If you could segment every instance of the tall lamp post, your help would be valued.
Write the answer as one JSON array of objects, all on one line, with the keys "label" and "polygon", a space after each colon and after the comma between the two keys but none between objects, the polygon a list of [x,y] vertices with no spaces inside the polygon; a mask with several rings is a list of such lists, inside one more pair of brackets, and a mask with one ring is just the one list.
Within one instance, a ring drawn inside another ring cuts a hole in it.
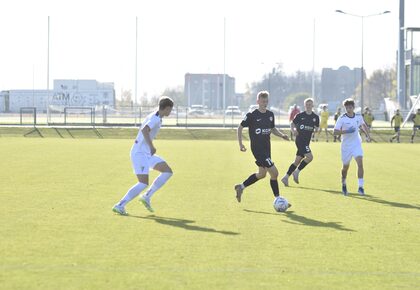
[{"label": "tall lamp post", "polygon": [[358,15],[350,13],[345,12],[341,10],[335,10],[335,12],[344,14],[360,18],[361,20],[361,98],[360,102],[361,108],[363,111],[364,103],[364,59],[363,55],[364,49],[364,18],[375,16],[377,16],[385,14],[390,13],[388,10],[380,13],[365,15]]}]

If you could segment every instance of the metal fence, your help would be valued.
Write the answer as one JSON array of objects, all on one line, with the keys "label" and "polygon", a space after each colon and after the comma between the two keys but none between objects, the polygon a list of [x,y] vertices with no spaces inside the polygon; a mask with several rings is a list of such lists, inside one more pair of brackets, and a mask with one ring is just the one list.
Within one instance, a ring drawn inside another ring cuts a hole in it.
[{"label": "metal fence", "polygon": [[[19,113],[0,113],[0,125],[33,125],[60,126],[78,126],[82,125],[95,126],[139,126],[144,118],[149,114],[156,111],[156,107],[141,106],[125,107],[118,107],[118,108],[106,106],[94,107],[64,107],[50,106],[47,111],[42,111],[26,107],[21,109]],[[232,128],[237,127],[249,109],[235,107],[224,110],[212,110],[192,108],[181,106],[177,106],[173,108],[171,115],[164,120],[163,126],[194,127],[223,127]],[[282,127],[289,127],[289,121],[288,112],[274,108],[269,108],[275,113],[276,119],[276,125]],[[372,127],[389,127],[389,117],[385,112],[375,111],[373,113],[375,120]],[[330,126],[334,125],[333,112],[330,112],[330,117],[328,122]]]}]

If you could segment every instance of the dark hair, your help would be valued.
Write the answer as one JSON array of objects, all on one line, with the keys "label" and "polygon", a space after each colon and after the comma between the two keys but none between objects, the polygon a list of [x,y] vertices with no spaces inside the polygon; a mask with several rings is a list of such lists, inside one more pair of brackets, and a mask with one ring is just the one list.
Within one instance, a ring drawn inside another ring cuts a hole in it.
[{"label": "dark hair", "polygon": [[347,98],[349,99],[345,99],[343,102],[343,106],[345,106],[352,105],[354,108],[355,104],[355,103],[353,99],[351,98]]},{"label": "dark hair", "polygon": [[159,100],[159,110],[163,110],[164,109],[167,107],[171,107],[172,108],[174,104],[173,100],[171,98],[164,96],[162,96]]},{"label": "dark hair", "polygon": [[257,99],[264,98],[268,98],[269,94],[269,92],[267,91],[260,91],[257,95]]}]

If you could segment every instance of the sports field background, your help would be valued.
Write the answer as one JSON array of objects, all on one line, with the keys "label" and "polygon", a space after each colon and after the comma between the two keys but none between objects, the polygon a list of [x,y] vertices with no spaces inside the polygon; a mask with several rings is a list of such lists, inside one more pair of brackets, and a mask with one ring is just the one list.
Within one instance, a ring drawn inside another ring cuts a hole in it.
[{"label": "sports field background", "polygon": [[[236,202],[233,185],[242,181],[256,169],[250,152],[241,153],[235,140],[206,140],[192,137],[187,140],[174,140],[163,137],[155,141],[158,152],[172,167],[175,174],[166,186],[156,193],[152,201],[156,212],[150,215],[136,199],[126,207],[131,216],[126,217],[114,215],[110,209],[136,181],[130,166],[129,153],[132,139],[78,138],[77,134],[71,138],[39,138],[5,137],[4,130],[0,142],[0,208],[1,214],[0,289],[314,289],[418,289],[420,284],[420,203],[418,185],[420,166],[420,147],[416,144],[397,144],[375,143],[365,144],[366,197],[357,196],[356,164],[351,165],[348,181],[350,197],[340,195],[340,167],[339,144],[320,142],[311,144],[315,159],[301,174],[301,184],[285,188],[281,186],[280,191],[294,206],[285,214],[276,213],[272,207],[273,198],[268,179],[260,181],[245,191],[241,205]],[[272,158],[283,175],[295,155],[294,142],[274,141],[272,149]]]}]

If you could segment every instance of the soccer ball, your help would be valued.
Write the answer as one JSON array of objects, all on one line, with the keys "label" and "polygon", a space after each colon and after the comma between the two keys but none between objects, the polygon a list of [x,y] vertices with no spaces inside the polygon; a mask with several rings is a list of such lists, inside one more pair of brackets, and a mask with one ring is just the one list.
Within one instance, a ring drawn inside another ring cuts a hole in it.
[{"label": "soccer ball", "polygon": [[278,212],[284,212],[288,209],[289,205],[288,200],[283,197],[279,196],[277,197],[276,197],[273,203],[273,205],[274,209]]}]

